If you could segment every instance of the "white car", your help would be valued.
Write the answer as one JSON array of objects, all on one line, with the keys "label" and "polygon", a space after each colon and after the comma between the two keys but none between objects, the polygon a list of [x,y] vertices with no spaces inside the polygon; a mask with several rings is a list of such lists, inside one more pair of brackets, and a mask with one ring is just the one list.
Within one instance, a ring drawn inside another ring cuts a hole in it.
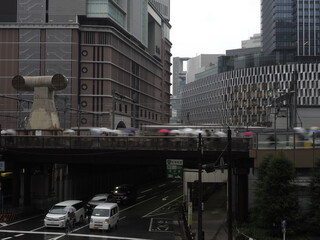
[{"label": "white car", "polygon": [[71,210],[75,212],[76,223],[81,222],[83,222],[85,215],[84,205],[82,201],[78,200],[67,200],[69,201],[64,201],[56,204],[50,209],[44,220],[44,226],[47,227],[53,227],[64,228],[66,225],[67,215],[69,210]]},{"label": "white car", "polygon": [[119,221],[119,208],[117,203],[103,203],[98,205],[93,209],[92,214],[90,220],[89,228],[91,231],[95,229],[100,230],[105,230],[107,231],[114,227],[116,228]]}]

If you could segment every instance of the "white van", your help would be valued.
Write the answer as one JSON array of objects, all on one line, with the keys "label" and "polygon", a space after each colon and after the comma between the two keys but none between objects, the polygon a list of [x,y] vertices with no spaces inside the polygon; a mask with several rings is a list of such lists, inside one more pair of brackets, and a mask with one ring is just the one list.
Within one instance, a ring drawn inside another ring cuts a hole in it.
[{"label": "white van", "polygon": [[92,214],[90,220],[89,229],[92,230],[94,229],[107,230],[107,231],[114,227],[117,227],[117,225],[119,221],[119,208],[117,203],[103,203],[98,205],[93,209]]},{"label": "white van", "polygon": [[55,227],[64,228],[66,225],[67,215],[69,210],[73,210],[75,213],[76,223],[79,222],[83,222],[85,215],[84,205],[82,201],[78,200],[67,200],[69,201],[64,201],[56,204],[50,209],[48,213],[45,217],[44,222],[45,227]]}]

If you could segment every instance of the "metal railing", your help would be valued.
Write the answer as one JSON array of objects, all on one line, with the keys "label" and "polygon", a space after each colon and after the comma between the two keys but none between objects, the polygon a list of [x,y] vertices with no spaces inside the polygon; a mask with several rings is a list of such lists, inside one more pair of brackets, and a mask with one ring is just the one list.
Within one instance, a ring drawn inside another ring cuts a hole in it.
[{"label": "metal railing", "polygon": [[[123,150],[161,150],[198,151],[198,140],[197,136],[103,136],[99,137],[91,136],[2,136],[0,147],[3,148],[21,148],[26,149],[30,148],[43,149],[94,149]],[[203,137],[203,141],[204,151],[225,151],[227,147],[227,138],[213,137]],[[247,151],[250,143],[249,141],[244,141],[242,137],[234,137],[232,140],[232,150]]]}]

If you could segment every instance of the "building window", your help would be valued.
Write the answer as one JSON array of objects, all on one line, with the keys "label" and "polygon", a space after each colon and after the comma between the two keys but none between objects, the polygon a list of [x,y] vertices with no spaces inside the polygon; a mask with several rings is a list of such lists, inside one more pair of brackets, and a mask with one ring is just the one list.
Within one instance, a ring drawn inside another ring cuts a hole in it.
[{"label": "building window", "polygon": [[87,50],[83,50],[82,53],[83,56],[87,56],[88,55],[88,51]]},{"label": "building window", "polygon": [[82,101],[81,104],[82,107],[86,107],[87,106],[87,102],[86,101]]},{"label": "building window", "polygon": [[87,90],[88,87],[87,84],[82,84],[81,86],[82,90]]},{"label": "building window", "polygon": [[87,119],[86,118],[82,118],[81,121],[82,124],[86,124],[87,123]]},{"label": "building window", "polygon": [[83,67],[82,70],[83,73],[87,73],[88,69],[85,67]]}]

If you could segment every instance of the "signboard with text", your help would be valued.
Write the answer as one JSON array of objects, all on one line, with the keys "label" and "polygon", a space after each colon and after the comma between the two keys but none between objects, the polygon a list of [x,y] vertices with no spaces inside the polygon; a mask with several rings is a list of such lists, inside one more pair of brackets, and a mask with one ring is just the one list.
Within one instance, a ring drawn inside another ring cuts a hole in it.
[{"label": "signboard with text", "polygon": [[183,175],[183,160],[179,159],[168,159],[166,160],[167,168],[167,177],[170,178],[175,178],[182,179]]}]

